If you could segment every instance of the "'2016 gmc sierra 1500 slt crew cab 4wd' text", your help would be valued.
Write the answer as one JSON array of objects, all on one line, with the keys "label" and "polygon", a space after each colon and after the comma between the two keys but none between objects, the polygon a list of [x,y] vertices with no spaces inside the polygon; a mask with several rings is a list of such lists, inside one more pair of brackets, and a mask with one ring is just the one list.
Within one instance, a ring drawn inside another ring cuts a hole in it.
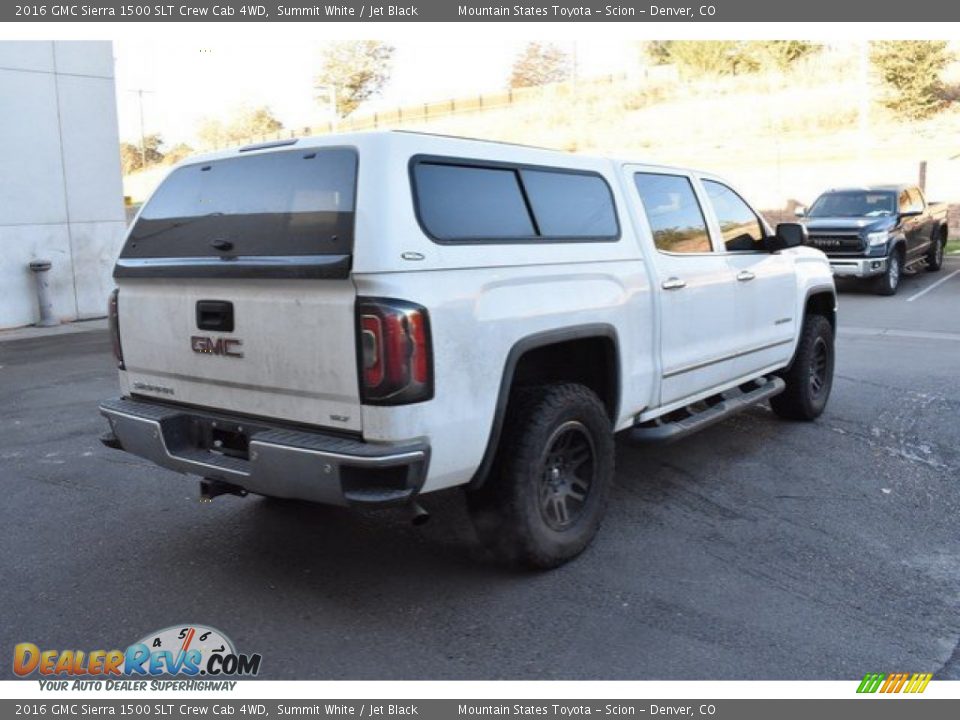
[{"label": "'2016 gmc sierra 1500 slt crew cab 4wd' text", "polygon": [[946,203],[928,203],[919,187],[908,185],[878,185],[828,190],[820,195],[808,211],[801,207],[796,210],[809,231],[809,243],[827,254],[836,277],[870,278],[875,292],[882,295],[896,294],[903,270],[924,265],[928,271],[940,271],[948,235],[947,210]]},{"label": "'2016 gmc sierra 1500 slt crew cab 4wd' text", "polygon": [[503,144],[400,132],[381,132],[279,141],[189,159],[173,169],[140,211],[117,261],[109,313],[122,394],[99,407],[111,426],[103,443],[200,478],[203,496],[252,493],[348,506],[407,505],[419,513],[419,495],[462,485],[479,536],[507,560],[535,567],[553,567],[579,554],[597,532],[612,485],[615,432],[649,443],[676,439],[762,400],[782,417],[809,421],[823,412],[832,384],[837,300],[825,254],[806,246],[803,226],[786,223],[774,230],[727,182],[706,173]]}]

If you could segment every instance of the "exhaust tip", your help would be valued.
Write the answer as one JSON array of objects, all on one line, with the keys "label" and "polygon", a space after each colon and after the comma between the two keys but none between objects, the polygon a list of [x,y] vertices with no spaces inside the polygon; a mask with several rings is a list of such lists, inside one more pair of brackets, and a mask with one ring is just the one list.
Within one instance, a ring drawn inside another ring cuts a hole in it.
[{"label": "exhaust tip", "polygon": [[418,503],[413,503],[410,508],[411,522],[414,526],[422,526],[429,522],[432,515]]}]

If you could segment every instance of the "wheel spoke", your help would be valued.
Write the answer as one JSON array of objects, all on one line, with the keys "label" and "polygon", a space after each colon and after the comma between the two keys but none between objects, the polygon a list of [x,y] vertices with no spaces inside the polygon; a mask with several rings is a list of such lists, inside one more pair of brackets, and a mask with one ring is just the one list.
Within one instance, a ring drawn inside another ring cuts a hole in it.
[{"label": "wheel spoke", "polygon": [[583,448],[568,456],[567,465],[570,469],[575,470],[591,459],[592,455],[589,448]]},{"label": "wheel spoke", "polygon": [[553,448],[553,453],[559,456],[562,456],[569,446],[573,439],[573,434],[570,432],[566,432],[562,434],[555,440]]},{"label": "wheel spoke", "polygon": [[562,525],[568,524],[570,520],[570,516],[565,496],[557,496],[554,500],[554,508],[558,522]]}]

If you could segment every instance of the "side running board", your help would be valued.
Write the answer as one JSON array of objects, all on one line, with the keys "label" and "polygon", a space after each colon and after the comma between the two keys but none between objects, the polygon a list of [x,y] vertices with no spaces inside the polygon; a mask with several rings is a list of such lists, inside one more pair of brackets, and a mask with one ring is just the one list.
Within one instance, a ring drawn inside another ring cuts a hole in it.
[{"label": "side running board", "polygon": [[780,377],[770,376],[747,384],[653,420],[638,425],[627,433],[628,437],[637,442],[644,443],[665,443],[675,441],[733,415],[753,405],[778,394],[785,389],[785,382]]}]

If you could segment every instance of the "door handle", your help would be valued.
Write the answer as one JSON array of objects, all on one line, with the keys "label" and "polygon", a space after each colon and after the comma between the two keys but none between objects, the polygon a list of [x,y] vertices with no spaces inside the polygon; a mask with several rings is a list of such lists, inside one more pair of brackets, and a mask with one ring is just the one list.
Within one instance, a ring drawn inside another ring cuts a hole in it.
[{"label": "door handle", "polygon": [[676,277],[671,277],[666,280],[662,282],[662,288],[666,290],[670,290],[681,289],[686,286],[686,282]]},{"label": "door handle", "polygon": [[744,270],[738,273],[736,277],[737,281],[742,282],[746,282],[755,279],[756,275],[752,272]]}]

